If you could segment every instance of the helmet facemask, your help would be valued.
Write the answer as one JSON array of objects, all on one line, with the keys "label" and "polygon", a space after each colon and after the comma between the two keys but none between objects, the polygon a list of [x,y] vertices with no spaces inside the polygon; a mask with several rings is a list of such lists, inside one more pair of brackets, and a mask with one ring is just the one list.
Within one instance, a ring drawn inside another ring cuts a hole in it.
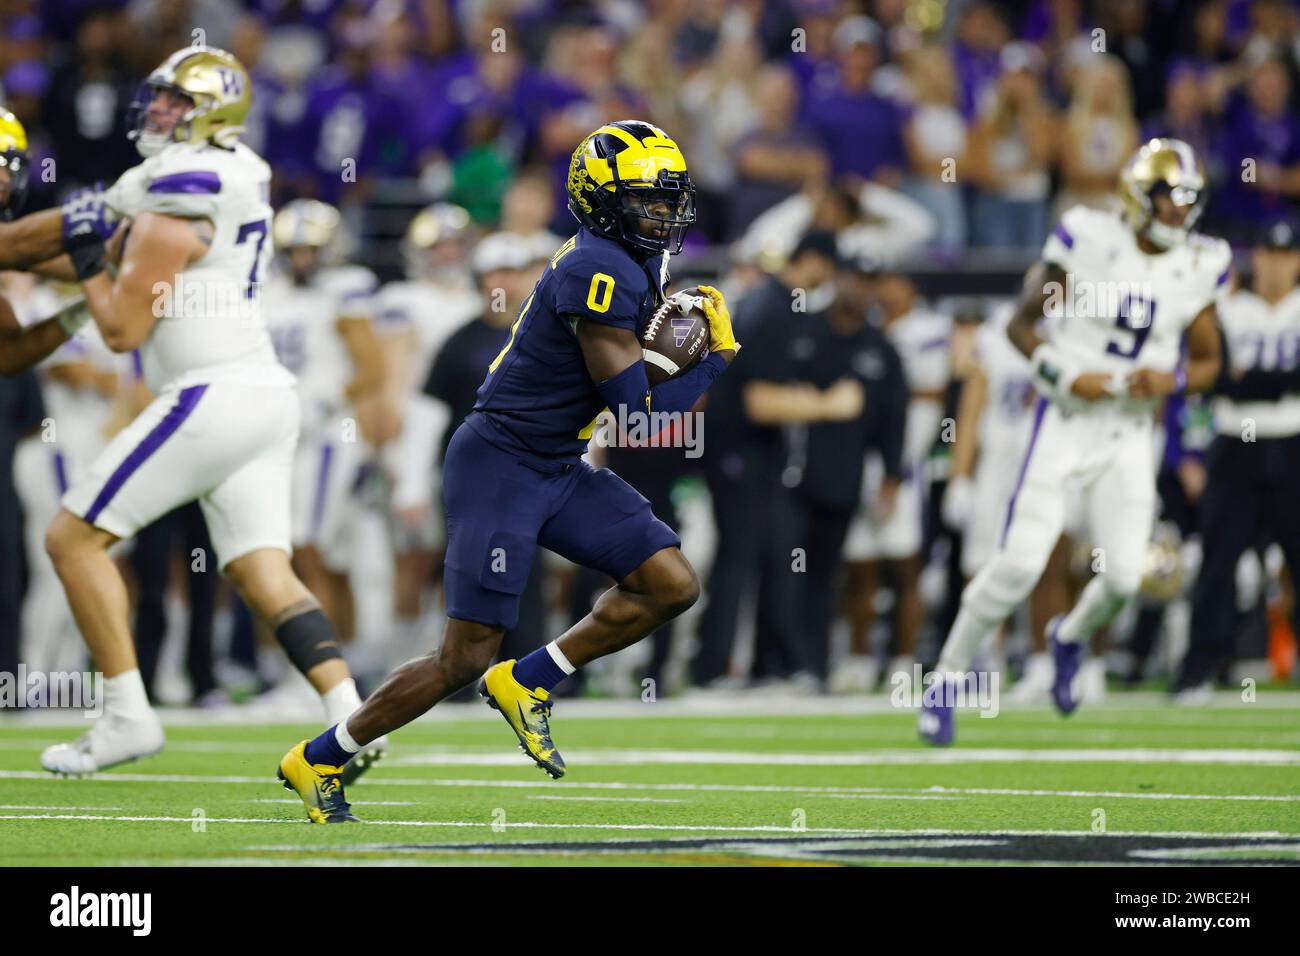
[{"label": "helmet facemask", "polygon": [[12,219],[21,208],[25,197],[28,178],[28,164],[26,152],[15,148],[9,148],[0,153],[0,167],[8,171],[10,182],[8,194],[0,210],[0,218],[7,221]]},{"label": "helmet facemask", "polygon": [[[1160,183],[1149,195],[1148,200],[1150,207],[1148,222],[1143,233],[1151,242],[1160,248],[1167,250],[1185,242],[1188,236],[1193,229],[1203,209],[1204,191],[1190,186],[1177,186],[1170,188]],[[1188,209],[1182,225],[1176,226],[1160,221],[1155,200],[1157,195],[1167,195],[1175,207]]]},{"label": "helmet facemask", "polygon": [[[195,110],[194,100],[186,91],[174,85],[150,79],[141,84],[128,112],[128,138],[134,141],[138,152],[145,157],[151,157],[173,142],[182,142],[189,138],[188,128]],[[186,109],[166,131],[154,127],[150,114],[158,95],[165,91],[186,102]]]},{"label": "helmet facemask", "polygon": [[695,187],[688,182],[681,183],[663,178],[658,186],[625,186],[620,190],[616,188],[622,207],[622,235],[625,241],[648,252],[659,254],[666,250],[674,256],[681,251],[687,229],[696,221],[695,202]]}]

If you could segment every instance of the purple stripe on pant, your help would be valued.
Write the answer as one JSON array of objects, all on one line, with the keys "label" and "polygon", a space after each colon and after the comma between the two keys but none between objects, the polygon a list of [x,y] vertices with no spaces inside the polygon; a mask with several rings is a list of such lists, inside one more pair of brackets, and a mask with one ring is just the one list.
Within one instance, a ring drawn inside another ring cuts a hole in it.
[{"label": "purple stripe on pant", "polygon": [[332,445],[327,443],[321,448],[321,456],[313,505],[310,539],[315,542],[319,534],[322,521],[329,475],[331,468],[333,450]]},{"label": "purple stripe on pant", "polygon": [[190,415],[207,388],[206,384],[183,389],[180,393],[176,403],[163,419],[155,426],[138,446],[126,457],[112,474],[84,517],[88,523],[94,524],[97,518],[135,471],[175,433]]},{"label": "purple stripe on pant", "polygon": [[999,547],[1004,547],[1014,512],[1016,501],[1024,481],[1027,471],[1040,431],[1047,405],[1047,398],[1040,396],[1035,406],[1033,426],[1026,451],[1020,468],[1015,486],[1009,500],[1007,513],[999,543]]}]

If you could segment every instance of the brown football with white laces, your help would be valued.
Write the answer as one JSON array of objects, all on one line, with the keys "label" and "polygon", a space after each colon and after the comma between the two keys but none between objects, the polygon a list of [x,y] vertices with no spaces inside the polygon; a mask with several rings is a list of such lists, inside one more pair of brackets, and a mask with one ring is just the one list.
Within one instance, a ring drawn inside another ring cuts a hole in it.
[{"label": "brown football with white laces", "polygon": [[652,315],[642,337],[644,359],[649,382],[652,387],[688,371],[702,360],[706,353],[709,339],[708,319],[702,305],[703,297],[696,287],[672,294]]}]

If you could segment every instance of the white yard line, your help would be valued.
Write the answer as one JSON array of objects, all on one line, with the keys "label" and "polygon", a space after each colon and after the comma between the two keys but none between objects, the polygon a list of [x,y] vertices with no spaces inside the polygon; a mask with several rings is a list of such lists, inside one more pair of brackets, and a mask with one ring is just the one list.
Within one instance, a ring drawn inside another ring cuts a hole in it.
[{"label": "white yard line", "polygon": [[[852,752],[765,753],[744,751],[653,749],[642,750],[604,749],[565,751],[566,762],[576,766],[679,765],[812,766],[944,765],[972,763],[1112,763],[1300,766],[1300,751],[1265,749],[1185,749],[1165,748],[1073,749],[963,748],[939,750],[899,749]],[[494,750],[481,752],[437,752],[411,753],[389,757],[387,763],[394,766],[518,766],[522,759],[519,754]]]},{"label": "white yard line", "polygon": [[[820,828],[812,827],[796,830],[789,826],[709,826],[695,825],[526,822],[494,822],[490,820],[462,821],[388,820],[372,819],[365,821],[367,826],[395,826],[429,828],[478,828],[494,831],[508,829],[621,830],[632,831],[732,833],[781,833],[785,834],[816,833],[862,835],[871,832],[854,828]],[[52,814],[8,815],[0,814],[0,820],[46,820],[120,822],[148,822],[193,824],[196,818],[189,816],[112,816],[97,814]],[[277,818],[203,817],[205,824],[280,825],[304,825],[306,818],[281,819]]]},{"label": "white yard line", "polygon": [[[557,706],[566,719],[605,719],[613,717],[718,717],[843,716],[908,712],[892,705],[887,695],[828,697],[803,697],[751,692],[706,698],[693,697],[664,699],[649,703],[638,700],[561,700]],[[1145,712],[1170,716],[1174,725],[1183,718],[1203,720],[1209,711],[1258,712],[1300,708],[1300,691],[1261,691],[1254,702],[1244,703],[1237,691],[1217,691],[1206,708],[1174,708],[1166,695],[1156,692],[1135,692],[1112,695],[1106,702],[1088,707],[1087,713]],[[224,709],[170,708],[160,714],[167,726],[232,726],[286,724],[323,724],[322,714],[310,710],[277,712],[245,707],[233,707]],[[499,716],[478,702],[458,704],[441,704],[416,721],[421,724],[466,721],[496,722]],[[21,709],[5,719],[10,725],[85,726],[87,722],[80,711],[34,710]],[[1045,705],[1018,707],[1003,703],[1003,713],[1047,713],[1051,709]]]},{"label": "white yard line", "polygon": [[57,805],[0,805],[0,810],[60,811],[119,811],[124,808],[111,806],[79,806]]},{"label": "white yard line", "polygon": [[[355,806],[421,806],[425,804],[420,801],[384,801],[350,800],[350,805]],[[282,799],[253,799],[246,802],[256,804],[278,804],[298,806],[302,806],[302,800],[294,798],[284,798]]]},{"label": "white yard line", "polygon": [[[850,838],[869,836],[914,836],[965,837],[960,831],[927,829],[923,830],[869,828],[813,828],[795,829],[789,826],[729,826],[601,823],[597,822],[567,823],[528,821],[453,820],[443,821],[406,820],[367,820],[364,825],[368,827],[392,826],[425,828],[486,829],[493,832],[522,829],[539,830],[592,830],[723,833],[768,833],[798,836],[802,834],[835,834]],[[116,823],[156,822],[192,825],[196,818],[189,816],[163,816],[80,814],[0,815],[0,820],[37,820],[92,821]],[[1289,838],[1295,836],[1277,831],[1261,831],[1229,834],[1194,831],[1153,832],[1139,831],[1112,831],[1102,836],[1132,836],[1229,839]],[[984,838],[1012,835],[1092,837],[1097,835],[1085,830],[994,830],[969,832],[970,838]],[[223,817],[205,817],[203,822],[210,824],[265,825],[309,825],[302,819]],[[261,847],[256,849],[283,849],[303,852],[303,846],[281,848]]]},{"label": "white yard line", "polygon": [[585,802],[647,803],[654,804],[683,804],[689,802],[685,799],[667,798],[633,797],[612,797],[569,795],[528,794],[526,798],[534,800]]},{"label": "white yard line", "polygon": [[[1226,794],[1187,793],[1148,791],[1111,791],[944,787],[900,788],[733,784],[535,781],[479,779],[416,779],[388,778],[375,774],[367,778],[367,786],[442,787],[457,788],[634,791],[669,792],[796,794],[851,799],[907,799],[909,795],[940,797],[944,795],[988,795],[1022,797],[1053,797],[1248,802],[1300,802],[1300,795]],[[42,771],[0,771],[0,778],[73,783],[144,783],[209,784],[216,783],[269,785],[275,782],[269,777],[218,775],[119,773],[113,772],[85,778],[59,778]],[[254,800],[249,802],[297,804],[293,798]],[[391,805],[417,805],[419,801],[392,801]],[[62,808],[67,809],[120,809],[116,808]]]}]

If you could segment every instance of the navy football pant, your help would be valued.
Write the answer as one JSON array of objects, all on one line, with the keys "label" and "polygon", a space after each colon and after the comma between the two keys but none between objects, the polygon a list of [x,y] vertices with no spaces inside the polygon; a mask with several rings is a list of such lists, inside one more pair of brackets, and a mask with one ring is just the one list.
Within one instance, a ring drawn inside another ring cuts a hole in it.
[{"label": "navy football pant", "polygon": [[444,578],[448,617],[510,630],[516,626],[520,600],[539,545],[583,566],[593,568],[620,582],[658,550],[681,545],[676,532],[655,517],[647,500],[609,469],[596,470],[586,463],[561,464],[526,458],[490,443],[469,424],[462,424],[453,435],[446,454],[443,483],[448,533]]}]

